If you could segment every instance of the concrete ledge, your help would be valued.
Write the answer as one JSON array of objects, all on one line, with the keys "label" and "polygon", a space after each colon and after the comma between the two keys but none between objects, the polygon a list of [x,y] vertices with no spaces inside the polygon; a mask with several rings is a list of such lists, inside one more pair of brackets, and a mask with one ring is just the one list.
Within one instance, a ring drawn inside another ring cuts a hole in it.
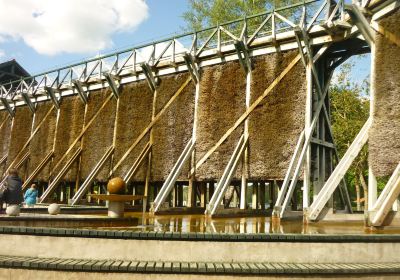
[{"label": "concrete ledge", "polygon": [[327,242],[334,243],[385,243],[400,242],[400,234],[344,234],[340,235],[328,234],[268,234],[260,233],[254,234],[208,233],[191,232],[187,233],[175,232],[138,231],[126,230],[103,230],[87,229],[65,228],[35,227],[24,227],[4,226],[0,228],[0,234],[25,235],[47,236],[70,237],[95,238],[129,239],[142,240],[165,240],[188,241],[204,241],[227,242],[237,241],[244,242],[289,242],[312,243],[323,243]]},{"label": "concrete ledge", "polygon": [[11,256],[3,256],[0,256],[0,268],[25,269],[63,271],[86,272],[95,272],[134,273],[157,274],[200,274],[223,275],[278,275],[299,274],[328,275],[351,274],[400,274],[400,263],[324,263],[318,264],[296,263],[277,263],[247,262],[243,263],[225,262],[213,263],[215,262],[179,262],[145,261],[107,260],[73,259],[43,258]]}]

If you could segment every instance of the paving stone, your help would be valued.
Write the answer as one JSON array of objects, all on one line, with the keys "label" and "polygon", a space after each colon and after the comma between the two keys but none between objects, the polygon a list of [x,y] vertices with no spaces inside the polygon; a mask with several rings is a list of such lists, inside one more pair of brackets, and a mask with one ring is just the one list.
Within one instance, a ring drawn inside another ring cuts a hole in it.
[{"label": "paving stone", "polygon": [[233,273],[234,271],[234,270],[231,264],[229,263],[222,263],[223,269],[224,267],[224,272],[227,273]]},{"label": "paving stone", "polygon": [[220,263],[214,263],[215,268],[215,272],[219,273],[223,273],[224,272],[224,268],[222,264]]},{"label": "paving stone", "polygon": [[147,262],[146,268],[145,271],[150,272],[154,272],[155,262]]},{"label": "paving stone", "polygon": [[67,268],[67,266],[65,266],[69,263],[73,261],[74,260],[68,259],[64,260],[66,259],[63,260],[63,261],[56,264],[56,269],[62,270],[66,270]]},{"label": "paving stone", "polygon": [[95,260],[92,260],[82,265],[83,269],[83,270],[90,271],[93,269],[93,265],[94,265],[99,261]]},{"label": "paving stone", "polygon": [[49,261],[48,266],[47,264],[48,269],[53,270],[55,270],[57,266],[57,264],[62,262],[65,260],[61,259],[54,259],[51,261]]},{"label": "paving stone", "polygon": [[141,261],[137,266],[137,270],[138,272],[142,272],[146,271],[146,267],[147,263],[146,261]]},{"label": "paving stone", "polygon": [[189,263],[189,271],[192,272],[197,272],[198,270],[197,263]]},{"label": "paving stone", "polygon": [[274,267],[274,273],[276,273],[283,274],[284,272],[284,268],[278,263],[270,263],[270,265]]},{"label": "paving stone", "polygon": [[138,261],[134,261],[130,262],[130,263],[127,270],[130,271],[134,271],[134,272],[138,271],[138,267],[139,263]]},{"label": "paving stone", "polygon": [[98,261],[92,265],[92,271],[101,271],[101,266],[108,261],[100,260]]},{"label": "paving stone", "polygon": [[206,263],[206,271],[209,273],[214,273],[216,271],[215,267],[213,263]]},{"label": "paving stone", "polygon": [[182,262],[181,265],[181,272],[184,273],[188,273],[190,270],[189,263],[187,262]]},{"label": "paving stone", "polygon": [[172,270],[172,262],[164,262],[164,270],[167,272],[171,272]]},{"label": "paving stone", "polygon": [[121,271],[128,271],[128,268],[131,263],[130,261],[121,261],[123,262],[119,265],[118,270]]},{"label": "paving stone", "polygon": [[74,270],[84,270],[84,265],[89,262],[91,261],[88,260],[80,260],[80,261],[74,264]]},{"label": "paving stone", "polygon": [[200,273],[206,273],[207,271],[206,264],[204,263],[197,263],[197,266],[198,270],[196,270]]},{"label": "paving stone", "polygon": [[116,260],[118,261],[114,261],[110,266],[110,271],[117,271],[119,270],[119,266],[124,262],[120,260]]},{"label": "paving stone", "polygon": [[252,274],[259,274],[259,270],[258,266],[254,263],[249,263],[246,265],[248,265]]},{"label": "paving stone", "polygon": [[231,266],[234,274],[235,273],[242,273],[242,268],[239,264],[235,263],[232,263]]},{"label": "paving stone", "polygon": [[111,261],[107,261],[101,265],[100,270],[103,271],[108,271],[110,270],[110,266],[115,262],[113,261],[109,260]]},{"label": "paving stone", "polygon": [[172,272],[180,272],[180,263],[178,262],[173,262],[172,265]]},{"label": "paving stone", "polygon": [[164,271],[163,267],[164,263],[160,261],[161,262],[156,262],[155,264],[154,271],[157,272],[162,272]]}]

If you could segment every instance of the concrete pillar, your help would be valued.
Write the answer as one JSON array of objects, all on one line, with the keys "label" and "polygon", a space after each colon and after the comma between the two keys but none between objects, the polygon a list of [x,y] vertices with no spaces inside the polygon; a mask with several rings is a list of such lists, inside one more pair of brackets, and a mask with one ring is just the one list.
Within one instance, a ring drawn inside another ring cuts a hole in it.
[{"label": "concrete pillar", "polygon": [[108,217],[115,218],[120,218],[124,217],[124,202],[113,201],[109,201],[108,210]]}]

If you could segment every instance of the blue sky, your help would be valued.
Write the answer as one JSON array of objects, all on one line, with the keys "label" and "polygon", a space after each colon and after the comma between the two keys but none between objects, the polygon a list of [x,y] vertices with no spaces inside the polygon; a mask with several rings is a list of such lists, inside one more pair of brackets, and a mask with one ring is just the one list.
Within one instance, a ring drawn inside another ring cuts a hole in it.
[{"label": "blue sky", "polygon": [[[43,24],[48,29],[47,33],[30,31],[31,24],[27,21],[21,23],[20,19],[29,17],[29,13],[11,17],[5,23],[10,24],[16,18],[14,25],[21,25],[20,30],[2,30],[0,21],[0,62],[15,58],[29,73],[34,74],[76,62],[103,53],[107,53],[163,38],[172,36],[183,32],[182,28],[185,24],[181,16],[189,7],[186,0],[146,0],[147,10],[143,8],[136,8],[134,2],[143,3],[142,0],[98,0],[104,1],[104,7],[97,7],[104,10],[104,15],[114,9],[108,6],[115,1],[120,1],[132,4],[130,8],[135,11],[131,14],[127,13],[128,7],[122,7],[118,13],[118,17],[127,17],[129,22],[121,22],[117,20],[110,22],[99,16],[95,7],[92,13],[76,15],[74,11],[68,14],[69,6],[90,4],[91,0],[57,0],[61,2],[69,3],[64,8],[67,12],[59,15],[60,25],[51,30],[48,26],[48,22],[53,22],[57,17],[44,17]],[[364,79],[369,74],[369,55],[358,60],[351,77],[353,81],[358,82]],[[1,6],[6,6],[11,10],[20,11],[18,4],[26,7],[26,0],[16,0],[12,2],[5,0],[0,0]],[[104,44],[108,45],[98,50],[81,51],[91,42],[95,42],[100,45]],[[75,33],[80,33],[75,36],[77,42],[67,46],[63,37],[68,38],[68,34],[71,30]],[[89,32],[98,32],[99,36],[91,41],[85,41],[88,33],[84,33],[86,27]],[[74,49],[74,53],[63,52],[57,53],[48,46],[56,48]],[[47,12],[37,7],[30,7],[35,11],[34,15],[40,17]],[[3,8],[3,15],[0,10],[0,17],[5,21],[11,12]],[[34,0],[44,5],[55,4],[54,0]],[[97,24],[90,29],[87,22],[93,22]],[[60,11],[62,7],[54,6],[54,11]],[[41,42],[38,37],[46,37]],[[74,32],[74,28],[78,28],[79,32]],[[111,24],[115,29],[109,28]],[[8,32],[7,36],[1,35]],[[66,26],[71,26],[69,30]]]}]

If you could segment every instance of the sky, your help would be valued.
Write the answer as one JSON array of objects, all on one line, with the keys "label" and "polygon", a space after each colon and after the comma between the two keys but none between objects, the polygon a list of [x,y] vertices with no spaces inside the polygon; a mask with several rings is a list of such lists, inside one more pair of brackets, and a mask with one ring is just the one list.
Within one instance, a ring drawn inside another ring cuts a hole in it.
[{"label": "sky", "polygon": [[[183,0],[47,0],[0,0],[0,62],[15,59],[32,75],[84,60],[100,54],[108,53],[141,44],[183,33],[184,22],[181,16],[188,8],[188,1]],[[351,79],[356,82],[360,82],[369,74],[369,55],[357,61]]]}]

